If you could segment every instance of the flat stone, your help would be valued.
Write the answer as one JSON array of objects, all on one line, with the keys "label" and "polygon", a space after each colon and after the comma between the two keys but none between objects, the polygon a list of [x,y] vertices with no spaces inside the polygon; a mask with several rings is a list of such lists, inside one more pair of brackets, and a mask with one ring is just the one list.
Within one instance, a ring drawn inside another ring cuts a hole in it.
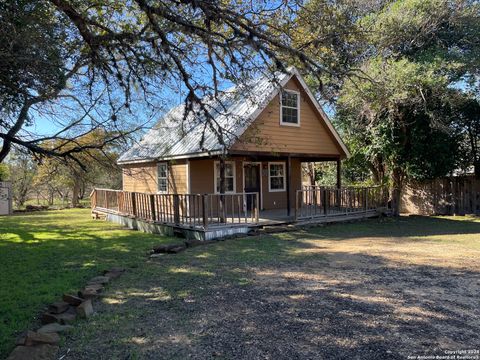
[{"label": "flat stone", "polygon": [[205,242],[200,240],[193,239],[189,239],[185,241],[186,248],[187,247],[193,247],[203,245],[205,244]]},{"label": "flat stone", "polygon": [[154,253],[150,255],[150,258],[157,258],[162,257],[166,255],[166,253]]},{"label": "flat stone", "polygon": [[25,340],[25,345],[28,346],[32,346],[42,344],[58,345],[60,341],[60,336],[56,333],[41,333],[30,331],[28,331]]},{"label": "flat stone", "polygon": [[73,326],[69,325],[62,325],[58,323],[51,323],[41,327],[41,328],[36,331],[39,333],[60,333],[69,331],[69,330],[73,329]]},{"label": "flat stone", "polygon": [[47,324],[54,323],[58,321],[57,316],[57,314],[45,313],[41,315],[40,320],[42,324]]},{"label": "flat stone", "polygon": [[67,312],[60,314],[57,315],[58,319],[59,319],[58,323],[62,324],[60,325],[65,325],[73,323],[76,319],[76,315],[75,308],[70,308]]},{"label": "flat stone", "polygon": [[121,276],[124,272],[114,271],[106,271],[105,273],[104,271],[104,276],[108,277],[110,279],[115,279]]},{"label": "flat stone", "polygon": [[88,289],[84,289],[80,291],[79,290],[78,295],[84,300],[89,299],[93,299],[98,297],[100,295],[94,290]]},{"label": "flat stone", "polygon": [[65,312],[60,314],[56,314],[50,313],[48,312],[43,314],[40,319],[42,323],[42,324],[47,325],[45,324],[55,323],[55,322],[63,325],[68,324],[69,324],[75,321],[76,317],[76,312],[74,307],[69,307],[69,309]]},{"label": "flat stone", "polygon": [[90,284],[85,287],[85,290],[94,291],[98,292],[96,293],[101,293],[103,291],[104,287],[100,284]]},{"label": "flat stone", "polygon": [[179,246],[173,247],[170,249],[169,249],[168,253],[175,253],[175,254],[185,250],[186,248],[186,246],[185,245],[181,245]]},{"label": "flat stone", "polygon": [[82,302],[84,300],[76,296],[67,294],[64,294],[63,297],[63,301],[71,305],[76,306],[80,305]]},{"label": "flat stone", "polygon": [[12,352],[6,360],[55,360],[60,347],[52,345],[46,344],[41,345],[33,346],[17,346]]},{"label": "flat stone", "polygon": [[16,346],[21,345],[25,345],[26,334],[25,333],[21,335],[16,338],[15,343]]},{"label": "flat stone", "polygon": [[168,246],[166,245],[159,245],[161,246],[157,246],[152,249],[154,253],[165,253],[167,252]]},{"label": "flat stone", "polygon": [[76,312],[78,316],[82,318],[86,318],[90,317],[93,313],[93,310],[92,301],[89,299],[84,301],[76,308]]},{"label": "flat stone", "polygon": [[64,312],[68,310],[69,306],[69,303],[64,301],[58,301],[60,302],[51,303],[53,304],[49,305],[48,310],[50,313],[59,314]]},{"label": "flat stone", "polygon": [[88,281],[88,285],[105,284],[106,284],[109,282],[110,278],[106,276],[96,276]]},{"label": "flat stone", "polygon": [[109,278],[110,279],[115,279],[121,276],[126,270],[125,268],[119,267],[113,267],[111,268],[103,271],[103,275]]},{"label": "flat stone", "polygon": [[186,249],[186,245],[182,244],[171,244],[169,245],[161,245],[153,248],[153,252],[156,253],[177,253]]},{"label": "flat stone", "polygon": [[103,286],[100,284],[91,284],[93,285],[88,285],[82,290],[78,292],[79,297],[83,299],[92,299],[97,297],[103,290]]}]

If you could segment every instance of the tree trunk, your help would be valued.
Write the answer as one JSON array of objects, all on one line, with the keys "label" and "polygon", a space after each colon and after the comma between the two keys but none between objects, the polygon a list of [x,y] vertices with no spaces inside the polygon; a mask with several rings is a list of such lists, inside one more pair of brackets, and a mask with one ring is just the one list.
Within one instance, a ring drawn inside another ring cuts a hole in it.
[{"label": "tree trunk", "polygon": [[310,185],[315,186],[316,184],[316,178],[315,163],[313,162],[309,162],[308,165],[308,175],[310,179]]},{"label": "tree trunk", "polygon": [[82,181],[81,187],[80,188],[79,199],[83,200],[85,196],[86,189],[85,182]]},{"label": "tree trunk", "polygon": [[78,177],[75,177],[74,184],[72,190],[72,201],[71,203],[72,207],[77,207],[79,206],[79,202],[80,186],[81,186]]},{"label": "tree trunk", "polygon": [[48,205],[51,206],[53,205],[54,201],[54,190],[49,190],[48,199]]},{"label": "tree trunk", "polygon": [[372,175],[373,182],[376,184],[379,184],[380,182],[380,177],[378,169],[372,164],[370,163],[368,163],[368,166],[370,171]]},{"label": "tree trunk", "polygon": [[372,161],[368,161],[368,167],[372,175],[373,180],[375,184],[379,184],[383,182],[384,180],[385,173],[385,169],[382,158],[381,156],[376,156]]},{"label": "tree trunk", "polygon": [[2,163],[10,152],[12,147],[12,142],[10,138],[14,137],[21,129],[27,120],[28,114],[29,109],[33,102],[27,100],[23,105],[15,122],[13,126],[9,130],[6,134],[7,137],[3,138],[3,142],[2,147],[0,151],[0,163]]},{"label": "tree trunk", "polygon": [[398,168],[393,170],[392,175],[392,212],[394,216],[399,216],[400,214],[401,200],[403,188],[403,184],[404,174],[402,170]]}]

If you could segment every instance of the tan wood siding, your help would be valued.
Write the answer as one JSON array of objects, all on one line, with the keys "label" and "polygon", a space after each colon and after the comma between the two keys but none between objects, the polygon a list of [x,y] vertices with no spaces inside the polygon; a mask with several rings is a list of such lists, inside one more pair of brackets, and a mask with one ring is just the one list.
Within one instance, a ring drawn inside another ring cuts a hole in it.
[{"label": "tan wood siding", "polygon": [[[235,161],[236,175],[236,192],[243,192],[244,177],[243,170],[243,163],[250,161],[261,163],[261,188],[263,200],[263,209],[285,209],[287,205],[287,191],[275,192],[269,192],[268,161],[258,161],[250,159],[246,157],[235,157],[227,161]],[[153,193],[157,192],[157,163],[147,163],[149,164],[128,165],[123,168],[123,190],[129,191]],[[207,193],[214,193],[214,164],[216,159],[190,159],[190,193],[204,194]],[[187,171],[187,162],[179,162],[175,163],[171,162],[169,165],[169,193],[187,193],[188,186]],[[301,160],[293,158],[291,160],[291,190],[290,199],[292,208],[294,207],[296,190],[301,189]],[[281,162],[285,163],[285,160],[273,160],[276,162]]]},{"label": "tan wood siding", "polygon": [[149,163],[147,164],[131,164],[123,166],[123,174],[122,178],[123,182],[123,191],[142,192],[151,193],[157,191],[157,163]]},{"label": "tan wood siding", "polygon": [[[151,163],[143,164],[133,164],[125,165],[123,169],[123,190],[126,191],[153,193],[157,193],[157,165],[156,161]],[[188,181],[187,176],[187,165],[186,161],[182,160],[183,161],[169,162],[168,181],[168,193],[186,193]]]},{"label": "tan wood siding", "polygon": [[214,192],[214,159],[204,159],[200,160],[196,159],[190,159],[190,185],[191,187],[190,192],[199,194],[212,193]]},{"label": "tan wood siding", "polygon": [[[262,168],[266,165],[266,171],[262,171],[262,178],[263,200],[263,207],[265,210],[274,209],[287,209],[287,191],[275,192],[270,192],[269,189],[268,162],[262,162]],[[291,185],[290,202],[292,209],[294,208],[296,191],[301,189],[301,161],[297,159],[291,158]],[[286,163],[285,161],[274,161],[277,162],[281,162]]]},{"label": "tan wood siding", "polygon": [[188,186],[187,171],[187,164],[185,160],[180,162],[171,162],[169,165],[169,179],[168,183],[169,187],[169,193],[176,193],[183,194],[187,193]]},{"label": "tan wood siding", "polygon": [[[190,193],[215,193],[214,184],[214,163],[219,160],[211,158],[213,159],[190,159],[190,170],[191,186]],[[229,159],[226,161],[235,161],[235,174],[236,192],[243,192],[243,184],[242,163],[236,159]]]},{"label": "tan wood siding", "polygon": [[[214,167],[215,159],[204,159],[200,160],[194,159],[190,159],[191,193],[214,193]],[[279,209],[286,208],[287,204],[287,191],[277,192],[270,192],[268,181],[268,161],[261,161],[261,188],[262,192],[264,209]],[[291,182],[291,206],[294,207],[295,196],[296,190],[301,190],[301,160],[292,158],[291,163],[292,167]],[[236,173],[236,192],[244,192],[243,183],[244,185],[243,163],[248,161],[259,162],[245,157],[235,157],[227,161],[235,161]],[[275,160],[275,162],[286,162],[283,160]]]},{"label": "tan wood siding", "polygon": [[274,98],[247,130],[233,146],[231,150],[248,151],[262,151],[274,153],[286,153],[309,154],[340,156],[344,155],[337,144],[335,139],[328,129],[323,119],[296,79],[291,79],[285,86],[286,89],[295,90],[300,92],[300,127],[280,125],[280,99],[278,95]]}]

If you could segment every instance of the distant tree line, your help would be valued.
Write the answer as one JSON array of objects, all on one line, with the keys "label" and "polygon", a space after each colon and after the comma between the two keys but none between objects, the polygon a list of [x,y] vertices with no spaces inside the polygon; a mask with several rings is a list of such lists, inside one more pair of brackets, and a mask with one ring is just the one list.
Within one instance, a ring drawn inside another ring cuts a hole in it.
[{"label": "distant tree line", "polygon": [[[35,159],[32,155],[22,149],[13,148],[8,159],[3,166],[7,168],[6,177],[13,185],[13,196],[14,204],[17,208],[21,208],[27,203],[32,204],[54,206],[60,205],[76,207],[80,205],[81,200],[87,200],[91,190],[96,187],[121,188],[121,171],[115,164],[119,149],[112,146],[100,150],[96,148],[85,150],[77,155],[81,157],[82,167],[73,163],[66,163],[55,157],[44,157]],[[96,132],[77,138],[77,143],[96,143],[92,137],[96,137],[98,141],[102,141],[103,134]],[[47,144],[41,144],[47,148],[52,148],[58,146],[59,140],[52,140]]]}]

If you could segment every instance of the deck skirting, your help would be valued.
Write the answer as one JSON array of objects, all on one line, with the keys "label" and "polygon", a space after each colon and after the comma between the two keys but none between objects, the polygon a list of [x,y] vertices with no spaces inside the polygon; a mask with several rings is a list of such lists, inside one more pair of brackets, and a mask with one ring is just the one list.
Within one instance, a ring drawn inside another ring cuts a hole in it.
[{"label": "deck skirting", "polygon": [[155,223],[142,220],[119,214],[107,213],[106,218],[107,221],[119,224],[133,230],[137,230],[147,233],[158,234],[166,236],[177,236],[192,240],[209,241],[241,234],[246,234],[250,231],[252,227],[247,225],[239,225],[228,227],[219,227],[206,230],[195,228],[190,228],[168,224]]}]

